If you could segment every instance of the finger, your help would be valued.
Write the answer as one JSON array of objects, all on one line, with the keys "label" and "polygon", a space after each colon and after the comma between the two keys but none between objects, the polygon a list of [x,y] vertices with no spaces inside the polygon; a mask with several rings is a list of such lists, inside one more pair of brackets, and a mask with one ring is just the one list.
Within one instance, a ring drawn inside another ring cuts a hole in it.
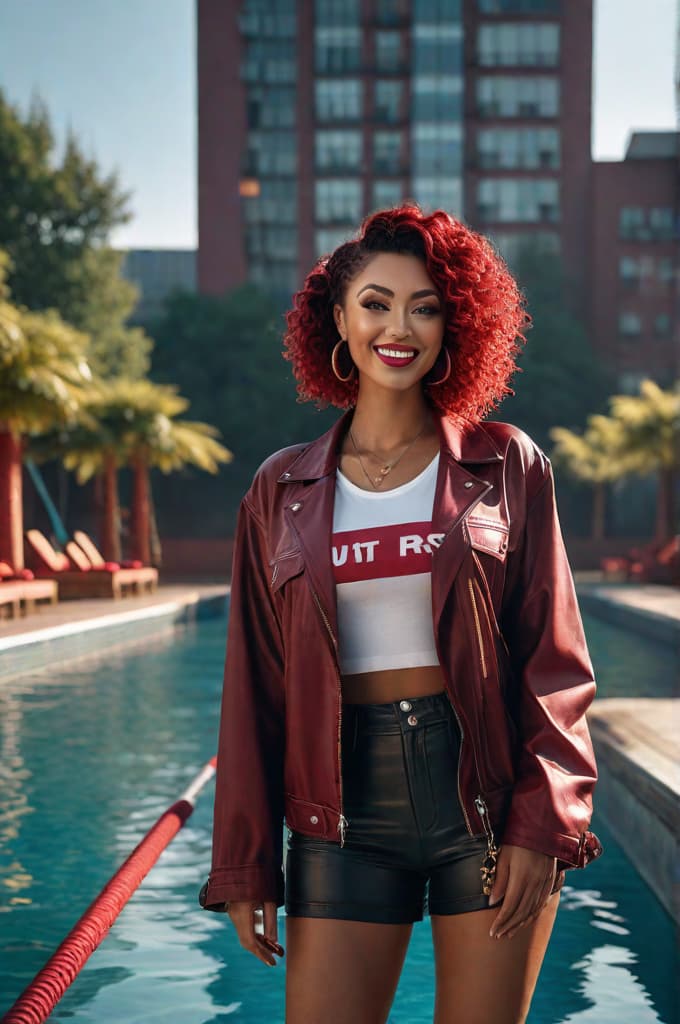
[{"label": "finger", "polygon": [[491,937],[495,937],[501,928],[505,928],[507,924],[512,918],[521,900],[523,890],[521,881],[516,875],[512,875],[509,880],[504,894],[503,903],[492,923],[490,930]]},{"label": "finger", "polygon": [[[503,933],[504,937],[511,938],[518,930],[534,921],[539,915],[545,904],[543,900],[543,893],[550,890],[550,879],[546,884],[544,881],[536,891],[530,882],[526,893],[527,899],[521,902],[516,914],[515,920],[511,920]],[[538,891],[537,897],[531,894]]]},{"label": "finger", "polygon": [[240,945],[247,951],[254,955],[263,962],[274,967],[276,962],[272,953],[259,941],[255,929],[255,905],[245,905],[238,907],[231,915]]},{"label": "finger", "polygon": [[[499,924],[494,922],[493,930],[497,938],[510,934],[524,921],[531,911],[536,899],[536,884],[532,883],[531,879],[527,879],[522,886],[518,887],[519,891],[513,889],[510,911],[509,915]],[[503,905],[503,911],[508,901],[509,891]]]},{"label": "finger", "polygon": [[274,943],[278,945],[278,933],[277,910],[276,903],[271,901],[266,901],[264,904],[263,923],[264,929],[264,936]]},{"label": "finger", "polygon": [[502,847],[496,867],[495,879],[489,899],[489,906],[493,906],[503,898],[506,890],[508,880],[509,870],[507,858],[503,856]]}]

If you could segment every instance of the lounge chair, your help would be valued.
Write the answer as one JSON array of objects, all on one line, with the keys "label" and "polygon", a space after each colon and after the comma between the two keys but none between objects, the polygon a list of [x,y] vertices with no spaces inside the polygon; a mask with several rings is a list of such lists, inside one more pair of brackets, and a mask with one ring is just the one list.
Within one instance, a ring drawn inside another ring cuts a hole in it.
[{"label": "lounge chair", "polygon": [[[81,530],[75,530],[73,533],[73,538],[86,555],[93,568],[98,569],[104,568],[107,563],[97,547],[88,534]],[[129,568],[138,569],[143,567],[143,562],[139,560],[122,560],[119,568]]]},{"label": "lounge chair", "polygon": [[153,592],[157,587],[158,573],[156,568],[122,569],[115,563],[105,563],[101,568],[94,568],[81,548],[73,541],[69,541],[66,546],[67,554],[56,551],[44,535],[39,530],[28,530],[25,535],[27,543],[27,556],[37,577],[55,579],[59,585],[59,598],[64,600],[86,597],[106,597],[121,598],[126,592],[138,594],[146,590]]},{"label": "lounge chair", "polygon": [[47,601],[50,605],[57,602],[58,592],[57,582],[50,580],[36,580],[30,569],[14,570],[7,562],[0,562],[0,617],[16,617],[32,612],[37,608],[38,602]]}]

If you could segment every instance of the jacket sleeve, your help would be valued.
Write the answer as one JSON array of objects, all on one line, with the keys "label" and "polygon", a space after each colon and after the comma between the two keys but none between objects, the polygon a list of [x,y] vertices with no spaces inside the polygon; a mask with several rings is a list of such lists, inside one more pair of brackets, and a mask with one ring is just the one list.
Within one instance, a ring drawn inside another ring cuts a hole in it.
[{"label": "jacket sleeve", "polygon": [[280,625],[268,586],[265,530],[245,495],[238,510],[233,552],[231,588],[218,743],[212,845],[212,862],[204,905],[206,909],[223,909],[223,901],[248,900],[275,901],[278,907],[284,904],[284,888],[282,863],[284,730],[284,655]]},{"label": "jacket sleeve", "polygon": [[603,851],[599,840],[588,828],[592,813],[592,795],[598,773],[585,714],[595,695],[596,686],[572,576],[559,523],[552,466],[541,452],[543,470],[537,492],[528,500],[524,532],[514,553],[513,581],[503,625],[513,669],[514,706],[519,734],[515,784],[502,838],[504,843],[533,849],[558,858],[558,869],[583,866]]}]

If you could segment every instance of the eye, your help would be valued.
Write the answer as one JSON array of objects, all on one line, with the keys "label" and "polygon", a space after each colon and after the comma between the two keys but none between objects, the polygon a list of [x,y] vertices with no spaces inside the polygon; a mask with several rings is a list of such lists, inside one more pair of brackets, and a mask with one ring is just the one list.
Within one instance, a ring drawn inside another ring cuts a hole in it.
[{"label": "eye", "polygon": [[439,313],[439,309],[436,307],[429,306],[425,306],[417,307],[424,312],[429,315],[435,315]]},{"label": "eye", "polygon": [[367,302],[362,304],[363,308],[369,309],[373,306],[379,306],[383,309],[387,309],[385,305],[377,300],[370,300]]}]

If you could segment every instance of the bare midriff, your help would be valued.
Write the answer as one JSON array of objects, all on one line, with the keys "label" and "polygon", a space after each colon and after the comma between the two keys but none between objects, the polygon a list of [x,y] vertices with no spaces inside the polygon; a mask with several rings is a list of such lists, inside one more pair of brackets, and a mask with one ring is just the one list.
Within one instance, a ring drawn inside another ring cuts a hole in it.
[{"label": "bare midriff", "polygon": [[344,703],[387,703],[407,698],[424,696],[442,692],[445,688],[443,673],[439,665],[426,665],[418,667],[384,670],[346,675],[341,676],[342,697]]}]

